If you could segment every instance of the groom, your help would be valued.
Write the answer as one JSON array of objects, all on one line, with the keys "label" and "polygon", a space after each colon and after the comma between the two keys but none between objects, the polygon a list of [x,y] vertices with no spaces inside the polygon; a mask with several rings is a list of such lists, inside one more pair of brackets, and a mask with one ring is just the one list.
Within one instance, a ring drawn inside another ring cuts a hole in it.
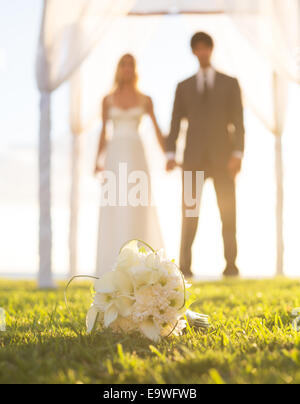
[{"label": "groom", "polygon": [[[224,276],[232,277],[240,275],[236,263],[237,253],[236,230],[236,213],[235,178],[241,169],[244,147],[244,134],[243,111],[240,88],[237,80],[216,71],[211,64],[211,59],[214,46],[213,40],[207,33],[199,32],[192,37],[191,44],[193,53],[199,60],[200,68],[197,74],[180,83],[177,87],[173,111],[170,134],[167,139],[167,171],[172,171],[177,165],[175,158],[176,152],[176,142],[179,135],[182,120],[187,119],[188,127],[183,166],[183,171],[191,171],[193,176],[192,186],[196,188],[196,171],[204,171],[204,179],[212,178],[215,189],[222,222],[225,259],[227,263]],[[192,247],[196,234],[198,222],[198,217],[188,217],[185,212],[192,207],[186,205],[186,197],[183,197],[182,234],[180,260],[181,269],[186,277],[191,277]]]}]

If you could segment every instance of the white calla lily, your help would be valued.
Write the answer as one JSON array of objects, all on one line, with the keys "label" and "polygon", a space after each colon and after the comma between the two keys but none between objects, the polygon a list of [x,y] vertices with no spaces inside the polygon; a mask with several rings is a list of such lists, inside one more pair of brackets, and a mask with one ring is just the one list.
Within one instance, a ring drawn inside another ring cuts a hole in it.
[{"label": "white calla lily", "polygon": [[147,321],[143,321],[140,325],[140,329],[143,334],[148,338],[155,342],[158,342],[160,339],[160,330],[158,326],[152,321],[150,320],[145,320]]},{"label": "white calla lily", "polygon": [[105,311],[107,307],[111,304],[113,300],[113,296],[111,294],[101,293],[97,293],[95,296],[94,301],[94,305],[99,309],[103,311]]},{"label": "white calla lily", "polygon": [[112,294],[116,292],[120,292],[122,294],[130,296],[133,291],[133,285],[129,275],[119,270],[110,272],[104,275],[99,279],[95,283],[95,289],[96,293]]},{"label": "white calla lily", "polygon": [[137,288],[148,285],[151,283],[152,279],[152,270],[144,265],[142,265],[131,268],[130,273],[132,277],[134,285]]},{"label": "white calla lily", "polygon": [[181,292],[173,292],[172,295],[170,302],[171,307],[174,307],[178,309],[178,310],[181,309],[184,304],[185,299],[183,293]]},{"label": "white calla lily", "polygon": [[117,308],[118,312],[121,316],[126,318],[127,317],[132,313],[133,308],[134,300],[124,296],[122,296],[118,298],[115,303],[115,307]]},{"label": "white calla lily", "polygon": [[93,305],[92,305],[88,311],[87,313],[86,320],[87,333],[91,333],[93,330],[95,326],[96,320],[97,322],[97,317],[99,312],[97,308]]},{"label": "white calla lily", "polygon": [[117,319],[118,315],[119,314],[115,304],[113,303],[109,305],[105,311],[104,316],[104,326],[107,328]]},{"label": "white calla lily", "polygon": [[123,317],[128,317],[132,312],[132,308],[134,303],[134,299],[126,296],[121,296],[115,297],[108,294],[99,293],[95,295],[94,304],[95,308],[99,311],[104,312],[104,326],[108,328],[110,324],[114,322],[119,315]]},{"label": "white calla lily", "polygon": [[115,286],[115,289],[121,293],[121,294],[129,296],[132,294],[133,290],[133,284],[129,275],[117,269],[114,273],[114,277],[113,281]]},{"label": "white calla lily", "polygon": [[109,272],[100,277],[99,279],[95,281],[94,287],[96,292],[99,293],[112,293],[116,291],[116,288],[114,280],[114,272]]},{"label": "white calla lily", "polygon": [[125,271],[138,264],[139,264],[139,258],[138,253],[135,247],[129,248],[131,247],[125,247],[120,253],[118,257],[116,265],[116,269],[120,270]]},{"label": "white calla lily", "polygon": [[146,263],[147,267],[151,268],[152,269],[159,269],[160,265],[160,256],[158,254],[154,253],[150,253],[147,257],[146,259]]},{"label": "white calla lily", "polygon": [[178,272],[178,269],[175,263],[171,261],[169,261],[165,260],[161,262],[161,267],[170,275]]}]

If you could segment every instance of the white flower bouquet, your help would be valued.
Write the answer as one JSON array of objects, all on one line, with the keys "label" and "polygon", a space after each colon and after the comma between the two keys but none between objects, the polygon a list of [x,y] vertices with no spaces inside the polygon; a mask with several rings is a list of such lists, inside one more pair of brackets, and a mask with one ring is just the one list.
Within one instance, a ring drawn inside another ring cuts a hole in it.
[{"label": "white flower bouquet", "polygon": [[137,332],[154,341],[158,341],[163,337],[174,335],[181,335],[188,322],[190,326],[206,329],[209,325],[207,316],[194,313],[186,308],[187,287],[189,287],[182,274],[174,262],[164,259],[161,252],[156,252],[149,246],[143,242],[134,240],[125,245],[120,252],[113,270],[95,281],[94,287],[95,291],[93,303],[88,312],[86,319],[87,330],[89,333],[99,328],[109,328],[116,332],[132,333]]}]

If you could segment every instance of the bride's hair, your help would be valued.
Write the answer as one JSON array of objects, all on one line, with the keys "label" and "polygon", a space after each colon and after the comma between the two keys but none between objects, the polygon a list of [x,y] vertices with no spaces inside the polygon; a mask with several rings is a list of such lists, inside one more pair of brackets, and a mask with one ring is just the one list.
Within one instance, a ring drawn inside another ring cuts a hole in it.
[{"label": "bride's hair", "polygon": [[130,59],[133,64],[134,71],[133,82],[135,89],[138,89],[138,78],[136,61],[135,57],[131,54],[126,54],[121,57],[121,58],[118,63],[115,75],[114,82],[114,89],[116,89],[122,87],[123,83],[122,75],[121,74],[121,70],[123,66],[126,59]]}]

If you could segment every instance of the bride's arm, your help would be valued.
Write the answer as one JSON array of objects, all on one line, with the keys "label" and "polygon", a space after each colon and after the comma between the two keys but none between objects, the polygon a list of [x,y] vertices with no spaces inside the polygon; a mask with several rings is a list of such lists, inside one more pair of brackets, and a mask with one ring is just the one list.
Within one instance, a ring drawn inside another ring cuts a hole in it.
[{"label": "bride's arm", "polygon": [[146,97],[146,109],[153,123],[158,141],[161,147],[163,152],[165,151],[165,139],[162,133],[156,118],[156,115],[155,115],[153,103],[151,97]]},{"label": "bride's arm", "polygon": [[99,143],[96,157],[95,170],[95,174],[96,174],[104,169],[99,164],[99,160],[100,156],[104,153],[106,146],[107,141],[106,134],[106,129],[108,117],[108,100],[106,96],[103,100],[102,105],[102,130],[101,130]]}]

